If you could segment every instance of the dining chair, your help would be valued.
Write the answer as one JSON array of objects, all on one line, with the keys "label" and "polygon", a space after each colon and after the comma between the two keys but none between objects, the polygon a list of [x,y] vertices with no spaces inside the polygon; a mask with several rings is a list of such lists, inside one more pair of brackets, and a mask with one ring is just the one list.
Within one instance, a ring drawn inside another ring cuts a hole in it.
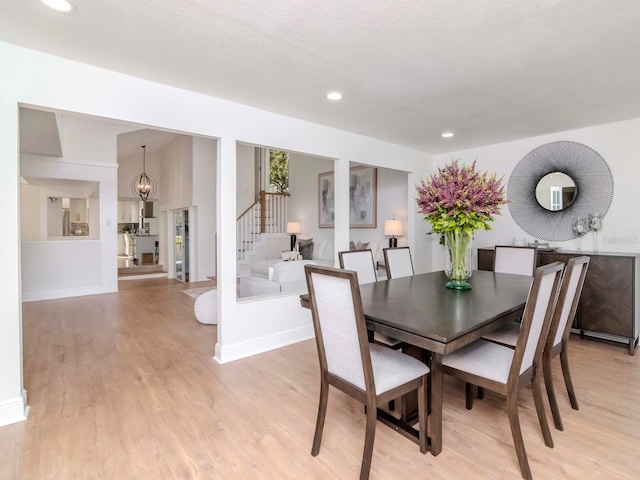
[{"label": "dining chair", "polygon": [[371,466],[378,407],[411,391],[417,391],[418,405],[419,448],[421,453],[427,453],[427,381],[430,370],[424,363],[404,353],[375,344],[369,343],[357,275],[352,271],[314,265],[305,265],[305,271],[321,373],[320,396],[316,426],[311,454],[316,457],[319,452],[328,404],[329,385],[337,388],[365,405],[366,421],[364,448],[359,480],[368,480]]},{"label": "dining chair", "polygon": [[499,273],[507,273],[533,276],[536,267],[537,255],[537,251],[536,247],[517,246],[499,246],[495,246],[493,271]]},{"label": "dining chair", "polygon": [[[557,430],[564,430],[556,398],[551,368],[551,362],[556,356],[560,356],[562,372],[571,406],[574,410],[580,410],[570,374],[568,351],[568,343],[571,327],[581,295],[590,259],[586,256],[569,258],[563,277],[550,328],[548,333],[542,358],[542,365],[546,389],[554,421],[554,425]],[[497,343],[515,348],[520,330],[520,324],[513,322],[483,337],[484,338]]]},{"label": "dining chair", "polygon": [[524,444],[518,414],[518,389],[527,382],[531,382],[535,407],[545,443],[549,447],[554,447],[543,404],[540,380],[541,372],[538,367],[544,350],[546,337],[551,323],[556,299],[564,266],[563,262],[555,262],[536,269],[531,288],[526,301],[517,343],[514,349],[482,339],[476,341],[443,357],[443,372],[464,381],[467,385],[466,392],[467,408],[471,408],[473,399],[470,385],[476,385],[506,396],[508,417],[517,456],[523,478],[528,480],[532,478]]},{"label": "dining chair", "polygon": [[[357,272],[358,284],[372,283],[377,281],[376,270],[372,250],[368,249],[362,250],[351,250],[338,252],[340,268]],[[373,342],[395,349],[403,349],[403,342],[399,340],[379,332],[373,332]],[[389,402],[389,410],[395,410],[395,400]]]},{"label": "dining chair", "polygon": [[[535,271],[537,260],[537,247],[515,246],[499,246],[495,246],[493,271],[497,273],[503,273],[525,275],[532,276]],[[502,335],[502,333],[492,332],[483,336],[484,339],[496,341],[496,336]],[[482,388],[478,387],[478,398],[483,398],[484,394]],[[518,319],[517,325],[519,325],[521,319]]]},{"label": "dining chair", "polygon": [[384,248],[383,251],[388,279],[400,278],[414,275],[414,270],[410,251],[410,247],[398,247],[394,248],[388,247],[390,248]]},{"label": "dining chair", "polygon": [[368,249],[362,250],[351,250],[338,252],[340,268],[343,269],[355,271],[358,273],[358,283],[361,284],[372,283],[377,281],[376,270],[372,250]]}]

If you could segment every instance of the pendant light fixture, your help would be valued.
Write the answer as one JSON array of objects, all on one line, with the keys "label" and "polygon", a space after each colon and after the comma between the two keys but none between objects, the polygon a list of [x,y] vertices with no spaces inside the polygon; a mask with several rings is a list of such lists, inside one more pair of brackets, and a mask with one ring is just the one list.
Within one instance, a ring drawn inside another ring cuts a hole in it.
[{"label": "pendant light fixture", "polygon": [[141,147],[143,150],[143,169],[142,173],[133,179],[131,186],[133,194],[145,201],[149,198],[152,198],[156,192],[157,186],[156,182],[149,176],[145,173],[146,151],[146,144]]}]

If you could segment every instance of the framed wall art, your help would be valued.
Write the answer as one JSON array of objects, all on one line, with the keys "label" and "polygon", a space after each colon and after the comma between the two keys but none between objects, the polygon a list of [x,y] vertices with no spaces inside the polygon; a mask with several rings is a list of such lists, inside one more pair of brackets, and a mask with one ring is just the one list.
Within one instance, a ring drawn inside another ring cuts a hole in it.
[{"label": "framed wall art", "polygon": [[[377,168],[363,167],[351,167],[349,175],[349,218],[350,228],[377,228]],[[335,180],[333,172],[319,174],[318,197],[318,228],[333,228],[335,224]]]}]

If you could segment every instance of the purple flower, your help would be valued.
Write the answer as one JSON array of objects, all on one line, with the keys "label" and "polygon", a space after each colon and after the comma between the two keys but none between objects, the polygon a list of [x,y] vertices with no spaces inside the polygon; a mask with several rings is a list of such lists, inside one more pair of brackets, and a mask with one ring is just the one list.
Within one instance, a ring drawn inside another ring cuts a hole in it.
[{"label": "purple flower", "polygon": [[489,176],[487,172],[481,174],[476,171],[476,160],[470,167],[465,165],[460,166],[457,159],[443,168],[438,168],[438,173],[432,173],[427,183],[423,179],[416,187],[418,195],[416,199],[419,210],[431,224],[433,233],[442,233],[450,231],[460,231],[471,232],[478,229],[490,230],[489,223],[493,221],[493,215],[500,214],[500,205],[507,203],[501,177],[497,179],[495,174]]}]

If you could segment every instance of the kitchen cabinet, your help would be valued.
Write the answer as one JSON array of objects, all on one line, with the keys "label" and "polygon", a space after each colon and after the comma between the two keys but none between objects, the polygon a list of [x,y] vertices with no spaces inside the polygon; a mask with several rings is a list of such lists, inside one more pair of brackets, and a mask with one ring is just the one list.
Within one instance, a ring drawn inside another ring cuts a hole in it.
[{"label": "kitchen cabinet", "polygon": [[139,201],[118,201],[118,223],[139,223]]},{"label": "kitchen cabinet", "polygon": [[87,223],[87,199],[73,199],[73,198],[69,200],[69,219],[71,223]]},{"label": "kitchen cabinet", "polygon": [[[635,352],[640,334],[640,271],[639,266],[640,254],[632,253],[611,253],[564,251],[539,251],[537,265],[543,265],[557,261],[567,262],[571,257],[584,256],[591,257],[573,327],[583,337],[587,336],[601,339],[627,343],[632,356]],[[478,253],[478,270],[493,270],[494,248],[479,248]]]}]

